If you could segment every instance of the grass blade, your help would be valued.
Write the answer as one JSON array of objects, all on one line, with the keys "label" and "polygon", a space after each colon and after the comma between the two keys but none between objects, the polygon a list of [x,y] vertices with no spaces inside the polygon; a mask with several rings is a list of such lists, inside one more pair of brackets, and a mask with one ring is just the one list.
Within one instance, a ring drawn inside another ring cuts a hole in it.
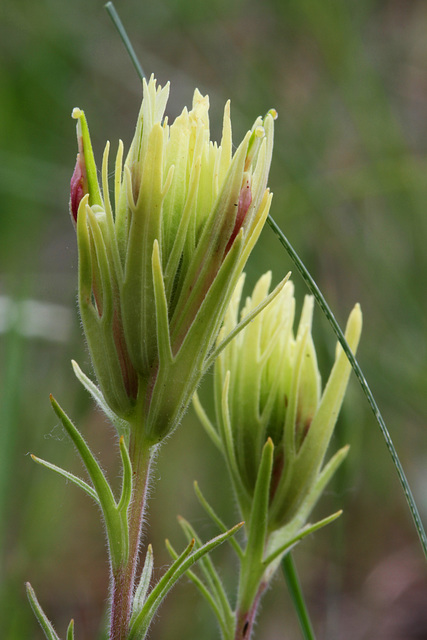
[{"label": "grass blade", "polygon": [[122,40],[141,81],[142,81],[145,75],[140,64],[129,38],[117,12],[114,6],[113,2],[109,1],[104,5],[106,10],[110,16],[112,21],[118,32]]}]

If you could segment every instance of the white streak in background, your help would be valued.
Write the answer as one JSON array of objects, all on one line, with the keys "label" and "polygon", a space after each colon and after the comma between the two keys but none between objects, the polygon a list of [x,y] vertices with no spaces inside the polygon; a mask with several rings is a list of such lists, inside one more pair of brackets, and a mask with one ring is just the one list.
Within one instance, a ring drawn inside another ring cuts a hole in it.
[{"label": "white streak in background", "polygon": [[9,297],[0,295],[0,334],[13,330],[28,338],[41,338],[49,341],[58,342],[64,342],[68,340],[71,334],[73,320],[72,311],[67,307],[61,305],[29,299],[19,301],[15,301]]}]

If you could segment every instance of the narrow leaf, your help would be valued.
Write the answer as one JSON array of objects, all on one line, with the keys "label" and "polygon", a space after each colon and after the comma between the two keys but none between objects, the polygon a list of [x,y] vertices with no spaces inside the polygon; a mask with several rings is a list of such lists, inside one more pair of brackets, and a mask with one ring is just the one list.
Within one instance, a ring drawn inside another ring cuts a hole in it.
[{"label": "narrow leaf", "polygon": [[147,548],[144,564],[139,583],[133,600],[131,624],[132,625],[136,617],[144,605],[152,576],[154,561],[152,546],[150,543]]},{"label": "narrow leaf", "polygon": [[132,496],[132,467],[127,446],[125,442],[124,436],[121,436],[119,443],[123,469],[122,491],[120,500],[117,508],[119,512],[126,513]]},{"label": "narrow leaf", "polygon": [[129,424],[124,420],[118,417],[110,408],[106,402],[102,393],[98,387],[86,376],[80,368],[77,362],[72,359],[72,364],[75,375],[80,382],[82,384],[92,397],[97,405],[116,428],[119,433],[128,436],[129,430]]},{"label": "narrow leaf", "polygon": [[241,523],[232,528],[226,534],[222,534],[211,540],[195,551],[191,553],[194,546],[194,540],[192,540],[188,546],[167,571],[150,593],[146,601],[142,610],[137,617],[130,630],[127,640],[143,640],[146,636],[147,631],[156,612],[163,599],[176,582],[195,562],[221,544],[231,536],[241,527],[243,523]]},{"label": "narrow leaf", "polygon": [[248,526],[248,540],[245,555],[251,558],[251,562],[256,563],[260,562],[264,551],[267,532],[269,499],[274,447],[272,440],[269,437],[263,448],[262,456],[258,472],[255,488],[250,518]]},{"label": "narrow leaf", "polygon": [[43,630],[45,635],[48,640],[60,640],[53,627],[43,611],[38,601],[34,591],[30,584],[31,583],[26,583],[26,589],[28,598],[32,609],[39,623]]},{"label": "narrow leaf", "polygon": [[114,6],[113,2],[110,1],[105,4],[105,8],[108,13],[122,40],[125,46],[127,52],[137,72],[139,79],[142,80],[145,76],[141,66],[129,38],[117,12]]},{"label": "narrow leaf", "polygon": [[262,561],[266,567],[282,555],[286,551],[291,548],[305,537],[329,524],[338,518],[342,513],[342,509],[333,514],[317,522],[313,525],[309,524],[299,531],[299,533],[289,539],[281,546],[276,549]]},{"label": "narrow leaf", "polygon": [[74,621],[72,618],[71,620],[68,627],[67,632],[66,640],[74,640]]},{"label": "narrow leaf", "polygon": [[197,392],[193,395],[193,406],[198,417],[203,427],[208,435],[211,439],[215,446],[221,451],[223,450],[222,442],[215,428],[206,413],[199,399]]},{"label": "narrow leaf", "polygon": [[[226,637],[227,625],[224,620],[221,608],[213,595],[199,577],[191,570],[187,570],[186,575],[193,583],[207,602],[213,611],[220,625],[223,637]],[[166,547],[173,560],[177,560],[178,555],[168,540],[166,542]]]},{"label": "narrow leaf", "polygon": [[74,425],[53,397],[51,396],[51,403],[53,408],[76,447],[85,465],[99,499],[106,526],[109,545],[113,567],[116,567],[126,557],[128,540],[127,537],[127,531],[123,530],[123,526],[112,491],[98,463],[89,448],[86,442]]},{"label": "narrow leaf", "polygon": [[[200,559],[199,567],[203,574],[211,590],[212,594],[222,611],[222,617],[226,620],[230,620],[234,617],[224,587],[212,561],[208,554]],[[195,539],[197,548],[202,547],[202,542],[189,522],[183,518],[179,517],[179,523],[188,539]]]},{"label": "narrow leaf", "polygon": [[98,496],[93,488],[80,478],[69,472],[55,465],[37,457],[31,453],[31,457],[33,461],[49,469],[54,471],[68,480],[74,483],[89,495],[93,499],[100,505],[100,502]]},{"label": "narrow leaf", "polygon": [[156,238],[154,242],[152,256],[152,273],[154,289],[156,317],[157,339],[160,361],[161,365],[166,366],[172,362],[173,358],[170,340],[170,335],[168,313],[168,307],[161,264],[159,243]]},{"label": "narrow leaf", "polygon": [[[211,519],[218,527],[221,531],[225,533],[228,529],[221,519],[219,518],[202,493],[197,482],[195,480],[194,485],[194,489],[199,502],[207,514]],[[236,552],[240,559],[243,557],[243,552],[240,546],[235,537],[231,537],[229,541],[231,545]]]}]

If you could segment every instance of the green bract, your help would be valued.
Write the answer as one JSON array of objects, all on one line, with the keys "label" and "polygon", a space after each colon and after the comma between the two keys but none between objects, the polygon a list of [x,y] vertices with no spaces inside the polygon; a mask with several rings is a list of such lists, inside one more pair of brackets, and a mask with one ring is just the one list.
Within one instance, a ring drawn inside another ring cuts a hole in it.
[{"label": "green bract", "polygon": [[[323,467],[324,458],[343,399],[351,368],[341,347],[337,348],[335,364],[323,393],[311,331],[313,307],[313,297],[306,296],[296,336],[293,331],[295,308],[293,283],[288,281],[267,307],[226,346],[215,362],[216,432],[208,425],[211,435],[226,457],[244,519],[249,520],[265,445],[269,440],[274,448],[270,481],[268,513],[268,530],[272,532],[295,520],[303,525],[323,486],[332,473],[332,466]],[[271,274],[267,273],[259,280],[241,312],[241,321],[266,298],[270,286]],[[219,341],[236,326],[244,278],[241,277],[225,317]],[[357,347],[362,324],[360,307],[356,305],[349,317],[346,338],[353,352]],[[207,419],[196,399],[196,408],[207,425]],[[342,460],[346,450],[342,450],[334,461]]]},{"label": "green bract", "polygon": [[209,101],[196,90],[191,111],[185,109],[170,126],[163,116],[169,92],[169,85],[161,89],[152,77],[148,84],[144,81],[144,95],[134,138],[123,167],[123,147],[120,143],[115,164],[114,202],[110,202],[108,176],[108,142],[103,157],[101,187],[98,182],[86,120],[82,110],[74,109],[73,115],[78,121],[79,156],[72,181],[71,210],[76,223],[79,254],[79,301],[81,316],[96,375],[106,402],[119,417],[142,424],[148,441],[158,442],[178,424],[204,371],[237,281],[267,217],[272,196],[266,186],[272,152],[274,110],[263,119],[258,118],[233,155],[229,103],[225,107],[221,145],[210,142],[208,113]]}]

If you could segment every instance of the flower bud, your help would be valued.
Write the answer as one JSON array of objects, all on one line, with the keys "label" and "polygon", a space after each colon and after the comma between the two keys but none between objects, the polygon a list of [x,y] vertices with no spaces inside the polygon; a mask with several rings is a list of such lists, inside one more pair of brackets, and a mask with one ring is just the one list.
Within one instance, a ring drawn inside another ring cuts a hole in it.
[{"label": "flower bud", "polygon": [[[344,395],[351,368],[340,347],[329,380],[323,392],[311,330],[314,298],[306,296],[296,335],[293,330],[295,310],[294,286],[289,280],[278,295],[225,348],[215,362],[215,395],[217,430],[222,449],[225,453],[244,517],[248,517],[256,485],[265,443],[270,439],[275,446],[270,484],[269,528],[272,532],[297,518],[302,525],[325,483],[323,462]],[[242,321],[267,297],[271,279],[271,272],[260,278],[241,313]],[[238,310],[243,284],[242,277],[234,294],[225,318],[222,333],[227,334],[238,324]],[[352,350],[357,349],[361,328],[361,309],[356,305],[349,318],[346,337]]]},{"label": "flower bud", "polygon": [[[79,253],[79,301],[83,324],[100,386],[109,405],[123,417],[137,413],[149,440],[158,442],[178,424],[203,374],[234,288],[267,217],[272,197],[266,185],[272,155],[274,114],[269,112],[264,119],[258,118],[233,155],[229,103],[225,105],[221,145],[210,141],[208,110],[210,100],[195,90],[192,109],[184,109],[170,126],[164,115],[170,87],[159,88],[152,77],[148,83],[144,81],[144,95],[133,141],[124,164],[120,144],[115,165],[114,202],[110,202],[108,178],[108,145],[104,157],[102,171],[102,191],[99,185],[88,131],[83,112],[77,109],[72,114],[78,118],[79,168],[73,180],[72,213],[77,222]],[[86,171],[87,187],[82,177]],[[80,198],[87,189],[87,198]]]}]

